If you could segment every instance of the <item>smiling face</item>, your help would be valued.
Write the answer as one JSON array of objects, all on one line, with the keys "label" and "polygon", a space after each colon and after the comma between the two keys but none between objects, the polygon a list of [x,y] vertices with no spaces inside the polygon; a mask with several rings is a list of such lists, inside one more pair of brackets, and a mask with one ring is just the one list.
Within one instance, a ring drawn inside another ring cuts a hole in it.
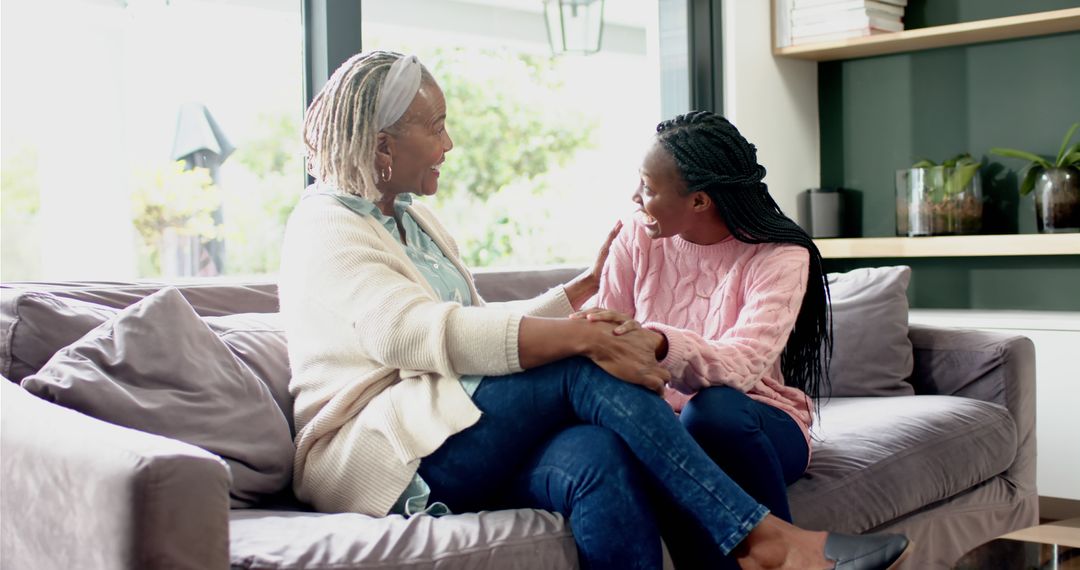
[{"label": "smiling face", "polygon": [[639,184],[631,199],[639,206],[636,215],[650,239],[669,238],[676,235],[695,244],[709,244],[718,242],[730,235],[727,227],[711,199],[705,192],[687,192],[687,184],[673,156],[663,145],[657,141],[646,154],[641,167]]},{"label": "smiling face", "polygon": [[453,148],[453,143],[446,129],[446,102],[442,91],[434,81],[425,80],[403,117],[395,126],[379,134],[379,160],[380,172],[385,169],[384,162],[390,166],[390,181],[378,181],[377,186],[384,195],[397,195],[403,193],[414,193],[422,195],[434,195],[437,191],[441,165],[445,159],[445,154]]},{"label": "smiling face", "polygon": [[631,199],[638,205],[637,216],[650,238],[654,239],[670,237],[684,232],[692,222],[694,211],[694,194],[685,194],[687,187],[674,159],[664,147],[657,143],[652,146],[645,156],[640,169],[640,181]]}]

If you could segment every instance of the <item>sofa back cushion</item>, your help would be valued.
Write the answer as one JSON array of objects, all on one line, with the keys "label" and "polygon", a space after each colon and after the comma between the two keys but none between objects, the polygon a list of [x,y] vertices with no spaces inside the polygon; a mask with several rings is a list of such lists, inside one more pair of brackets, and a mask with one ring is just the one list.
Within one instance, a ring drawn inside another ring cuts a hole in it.
[{"label": "sofa back cushion", "polygon": [[114,317],[118,309],[79,300],[61,298],[46,292],[26,291],[3,299],[3,321],[0,330],[0,373],[12,381],[17,382],[39,370],[55,352],[80,338],[87,332]]},{"label": "sofa back cushion", "polygon": [[[163,283],[112,283],[71,281],[62,283],[41,283],[31,282],[0,285],[0,373],[16,383],[38,370],[51,355],[110,317],[118,310],[131,305],[167,286]],[[278,311],[277,284],[265,282],[241,282],[233,283],[219,281],[208,283],[189,283],[175,286],[200,316],[221,316],[239,313],[272,313]]]},{"label": "sofa back cushion", "polygon": [[528,299],[543,293],[551,288],[567,282],[584,271],[584,267],[557,267],[544,269],[483,269],[472,272],[477,290],[483,299],[488,302],[498,302]]},{"label": "sofa back cushion", "polygon": [[[55,353],[118,314],[120,309],[140,300],[134,293],[150,294],[159,290],[120,285],[113,290],[103,285],[87,288],[74,285],[68,288],[53,286],[39,290],[10,287],[0,288],[3,297],[0,307],[3,319],[0,328],[0,374],[16,383],[39,370]],[[194,298],[199,304],[192,307],[200,316],[234,353],[268,388],[291,427],[292,423],[292,400],[288,393],[289,372],[285,336],[277,312],[276,291],[260,286],[200,286],[176,287],[190,303]],[[267,309],[268,311],[231,314],[232,307]]]},{"label": "sofa back cushion", "polygon": [[23,388],[37,396],[109,422],[190,443],[223,457],[232,472],[231,494],[234,506],[249,506],[265,496],[279,492],[290,483],[294,450],[289,425],[269,388],[255,376],[251,366],[241,361],[174,288],[166,288],[123,310],[53,356],[42,369],[22,381]]},{"label": "sofa back cushion", "polygon": [[832,396],[895,396],[912,395],[915,389],[908,383],[913,367],[913,350],[908,334],[908,301],[906,293],[910,277],[910,268],[906,266],[860,268],[844,273],[831,273],[827,275],[830,288],[832,315],[833,353],[829,369]]},{"label": "sofa back cushion", "polygon": [[238,314],[201,318],[209,327],[225,344],[236,358],[251,371],[253,375],[265,385],[285,418],[290,428],[290,433],[294,434],[293,415],[293,400],[288,390],[291,373],[288,358],[286,337],[280,317],[280,313],[242,313]]}]

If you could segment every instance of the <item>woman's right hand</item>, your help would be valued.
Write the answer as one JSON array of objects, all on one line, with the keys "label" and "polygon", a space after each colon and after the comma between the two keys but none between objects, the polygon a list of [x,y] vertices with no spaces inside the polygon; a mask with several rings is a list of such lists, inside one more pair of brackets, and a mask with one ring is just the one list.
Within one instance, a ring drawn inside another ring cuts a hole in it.
[{"label": "woman's right hand", "polygon": [[610,322],[597,321],[588,324],[596,332],[585,355],[607,372],[624,381],[642,386],[662,395],[666,384],[671,378],[670,372],[658,364],[655,356],[658,333],[644,329],[638,329],[618,335],[613,332],[618,325]]}]

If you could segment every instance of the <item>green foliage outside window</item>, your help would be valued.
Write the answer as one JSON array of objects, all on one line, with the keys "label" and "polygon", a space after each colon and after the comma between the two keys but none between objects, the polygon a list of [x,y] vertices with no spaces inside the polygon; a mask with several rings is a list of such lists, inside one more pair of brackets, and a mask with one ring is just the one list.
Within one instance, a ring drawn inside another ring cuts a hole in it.
[{"label": "green foliage outside window", "polygon": [[5,281],[19,280],[40,274],[41,267],[38,213],[40,206],[40,191],[37,169],[37,154],[34,148],[25,147],[5,159],[0,167],[0,280]]},{"label": "green foliage outside window", "polygon": [[248,175],[247,179],[228,178],[223,184],[226,255],[226,268],[228,273],[250,275],[276,272],[279,264],[279,254],[286,221],[304,187],[304,158],[298,113],[282,112],[261,114],[253,137],[239,141],[238,149],[229,159],[233,166],[239,164]]},{"label": "green foliage outside window", "polygon": [[436,50],[421,57],[444,91],[448,108],[447,126],[455,145],[441,169],[439,193],[435,196],[433,206],[453,231],[466,264],[475,267],[503,264],[539,264],[565,261],[544,239],[542,227],[562,201],[556,196],[567,189],[551,189],[544,176],[573,158],[579,150],[590,147],[595,125],[560,101],[562,87],[557,60],[548,57],[491,50],[461,48]]},{"label": "green foliage outside window", "polygon": [[[448,106],[448,128],[455,144],[442,168],[439,193],[429,200],[456,237],[465,263],[475,267],[503,264],[559,263],[565,260],[544,235],[545,222],[572,197],[573,188],[552,188],[546,176],[572,159],[580,149],[590,148],[595,125],[561,101],[562,89],[557,60],[542,56],[462,48],[440,49],[422,57],[444,91]],[[224,239],[226,273],[233,275],[276,273],[286,220],[305,185],[299,111],[292,109],[262,114],[252,135],[236,141],[237,149],[223,167],[221,185],[213,185],[207,169],[185,169],[183,162],[166,162],[137,174],[132,197],[132,222],[139,236],[138,275],[159,277],[165,233],[205,240]],[[8,157],[2,167],[2,279],[31,279],[40,274],[37,159],[31,149]],[[220,207],[225,224],[215,225],[212,215]]]},{"label": "green foliage outside window", "polygon": [[133,224],[142,241],[139,258],[139,274],[145,276],[156,276],[161,274],[161,256],[167,234],[210,240],[219,236],[220,228],[214,221],[212,213],[221,206],[221,196],[212,182],[208,169],[202,168],[186,169],[183,160],[138,173],[135,190],[132,195]]}]

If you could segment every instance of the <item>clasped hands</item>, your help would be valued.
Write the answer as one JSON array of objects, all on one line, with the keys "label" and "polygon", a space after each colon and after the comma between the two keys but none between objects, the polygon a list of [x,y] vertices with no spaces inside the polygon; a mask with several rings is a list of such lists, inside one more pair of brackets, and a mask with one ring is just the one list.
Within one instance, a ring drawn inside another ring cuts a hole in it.
[{"label": "clasped hands", "polygon": [[670,379],[670,373],[658,363],[667,352],[667,340],[663,334],[643,327],[633,318],[623,313],[607,309],[593,308],[571,314],[569,318],[586,320],[603,329],[606,334],[598,335],[586,355],[603,369],[619,379],[642,386],[662,395],[666,384]]}]

